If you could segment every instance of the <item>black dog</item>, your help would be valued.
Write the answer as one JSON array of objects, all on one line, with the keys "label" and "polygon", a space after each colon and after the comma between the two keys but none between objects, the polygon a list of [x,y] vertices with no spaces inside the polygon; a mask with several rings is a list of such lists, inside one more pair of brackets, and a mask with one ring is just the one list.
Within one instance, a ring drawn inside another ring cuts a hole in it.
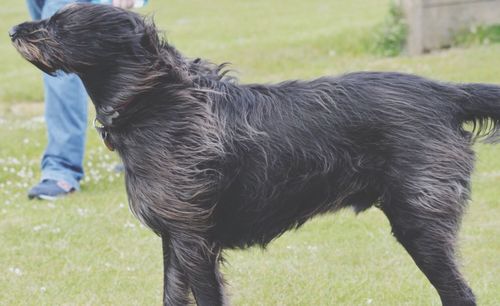
[{"label": "black dog", "polygon": [[[224,305],[223,280],[217,268],[223,248],[244,248],[256,244],[264,246],[287,230],[298,227],[314,216],[352,206],[359,213],[375,204],[388,216],[394,234],[437,290],[444,305],[475,305],[475,298],[458,269],[455,260],[456,237],[469,194],[474,157],[471,146],[475,135],[495,135],[500,123],[500,87],[494,85],[441,83],[406,74],[366,72],[306,81],[290,81],[274,85],[240,85],[233,79],[224,76],[223,68],[201,60],[188,60],[170,45],[160,39],[154,26],[137,14],[109,6],[77,4],[65,7],[48,20],[24,23],[12,29],[10,33],[13,43],[25,58],[48,74],[60,70],[77,73],[82,79],[95,106],[102,136],[107,144],[120,154],[126,169],[126,185],[131,207],[136,216],[162,237],[164,260],[164,304],[169,305],[189,304],[189,289],[199,305]],[[472,134],[462,128],[463,122],[472,122],[476,128]]]}]

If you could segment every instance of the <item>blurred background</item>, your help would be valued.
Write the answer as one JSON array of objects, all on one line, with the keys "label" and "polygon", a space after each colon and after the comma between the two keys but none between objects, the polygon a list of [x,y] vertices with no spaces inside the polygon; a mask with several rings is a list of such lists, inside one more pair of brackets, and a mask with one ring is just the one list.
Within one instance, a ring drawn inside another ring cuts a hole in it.
[{"label": "blurred background", "polygon": [[[111,170],[118,161],[116,156],[105,149],[90,123],[93,116],[93,108],[90,114],[84,178],[81,192],[53,202],[29,201],[26,196],[27,189],[39,180],[39,160],[46,142],[43,118],[43,98],[41,73],[22,59],[11,45],[7,32],[11,26],[29,19],[24,1],[4,0],[0,6],[0,305],[157,305],[161,304],[162,268],[160,240],[136,221],[129,212],[122,175]],[[441,80],[460,82],[488,82],[500,84],[500,1],[366,0],[251,1],[150,0],[150,4],[137,12],[151,14],[169,42],[187,56],[205,58],[217,63],[230,62],[241,82],[276,82],[288,79],[305,79],[362,70],[388,70],[414,73]],[[406,253],[390,234],[388,222],[376,208],[358,216],[349,211],[317,218],[300,229],[278,239],[264,252],[259,249],[227,252],[226,275],[230,299],[234,305],[440,305],[437,294]],[[473,181],[473,198],[460,235],[461,254],[464,272],[476,294],[480,305],[500,305],[500,146],[477,144],[476,149],[478,162]]]}]

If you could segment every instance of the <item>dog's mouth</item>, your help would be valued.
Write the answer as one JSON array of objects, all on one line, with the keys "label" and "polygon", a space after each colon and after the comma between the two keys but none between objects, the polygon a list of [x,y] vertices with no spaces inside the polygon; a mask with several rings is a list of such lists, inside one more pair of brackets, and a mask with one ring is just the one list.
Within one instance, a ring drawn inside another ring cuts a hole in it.
[{"label": "dog's mouth", "polygon": [[28,28],[22,24],[12,28],[9,32],[10,37],[13,45],[20,54],[28,61],[44,72],[50,75],[54,75],[56,70],[47,57],[47,52],[43,52],[42,49],[49,45],[54,44],[53,40],[48,37],[46,29],[40,28]]},{"label": "dog's mouth", "polygon": [[55,70],[47,61],[43,56],[39,48],[28,42],[24,42],[21,40],[13,41],[13,44],[20,54],[28,61],[34,65],[42,71],[50,75],[55,75]]}]

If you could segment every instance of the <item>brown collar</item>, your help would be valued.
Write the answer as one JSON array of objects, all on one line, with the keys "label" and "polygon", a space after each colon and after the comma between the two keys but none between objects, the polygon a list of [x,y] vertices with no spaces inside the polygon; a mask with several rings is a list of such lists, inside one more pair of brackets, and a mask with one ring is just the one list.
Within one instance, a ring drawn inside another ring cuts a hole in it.
[{"label": "brown collar", "polygon": [[109,140],[109,136],[108,127],[107,127],[100,122],[96,117],[93,122],[94,127],[100,135],[102,140],[106,146],[110,151],[114,151],[115,149],[114,147]]}]

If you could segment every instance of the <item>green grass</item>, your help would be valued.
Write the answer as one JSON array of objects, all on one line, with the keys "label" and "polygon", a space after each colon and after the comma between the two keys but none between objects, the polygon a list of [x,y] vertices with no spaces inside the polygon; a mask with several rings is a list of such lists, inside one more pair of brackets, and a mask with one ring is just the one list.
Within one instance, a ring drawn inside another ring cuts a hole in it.
[{"label": "green grass", "polygon": [[475,26],[460,32],[456,35],[455,40],[455,44],[463,46],[480,45],[488,45],[494,43],[500,43],[500,23],[495,25],[485,26]]},{"label": "green grass", "polygon": [[[133,218],[128,210],[122,177],[114,174],[109,169],[118,159],[106,150],[90,127],[85,162],[87,173],[81,192],[53,203],[26,200],[26,189],[38,180],[38,164],[45,142],[45,130],[40,118],[43,112],[40,73],[21,59],[10,45],[6,33],[10,26],[27,18],[23,1],[6,0],[0,14],[0,65],[0,305],[160,305],[162,272],[160,240]],[[232,62],[244,82],[271,82],[292,78],[306,78],[358,70],[395,70],[416,73],[442,80],[500,83],[500,45],[453,49],[419,57],[378,58],[366,51],[366,39],[385,18],[389,2],[380,0],[326,1],[153,1],[145,11],[154,11],[159,28],[165,29],[169,40],[187,55]],[[259,249],[227,252],[227,264],[224,269],[229,285],[228,289],[233,305],[439,305],[438,296],[406,253],[390,234],[388,223],[380,211],[372,209],[358,216],[348,211],[317,218],[297,231],[288,233],[278,239],[264,252]],[[476,145],[478,161],[473,181],[473,198],[461,232],[460,240],[463,270],[478,297],[479,305],[499,305],[500,296],[500,146]]]}]

